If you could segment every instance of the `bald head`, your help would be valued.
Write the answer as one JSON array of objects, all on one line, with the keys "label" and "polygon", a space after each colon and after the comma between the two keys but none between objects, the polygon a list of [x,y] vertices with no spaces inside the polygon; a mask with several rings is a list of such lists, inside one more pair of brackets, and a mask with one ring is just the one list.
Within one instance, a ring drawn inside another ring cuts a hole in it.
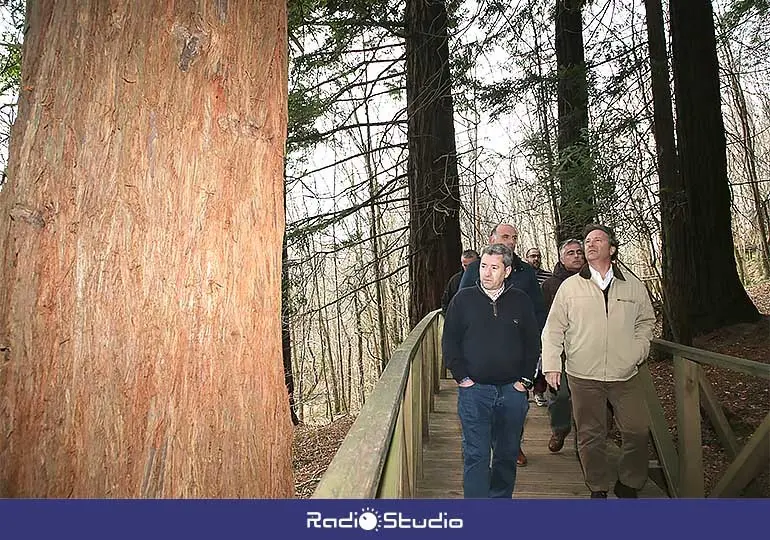
[{"label": "bald head", "polygon": [[490,233],[489,244],[496,244],[498,243],[506,245],[512,252],[515,252],[517,246],[518,236],[518,230],[514,225],[503,223],[496,226]]}]

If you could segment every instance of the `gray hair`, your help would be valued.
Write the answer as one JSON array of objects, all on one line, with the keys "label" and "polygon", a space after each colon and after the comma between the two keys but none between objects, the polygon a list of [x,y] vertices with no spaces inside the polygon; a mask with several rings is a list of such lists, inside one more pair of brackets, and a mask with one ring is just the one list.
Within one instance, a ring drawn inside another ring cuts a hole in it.
[{"label": "gray hair", "polygon": [[504,267],[511,267],[513,263],[513,253],[507,246],[503,244],[498,243],[496,244],[492,244],[486,247],[482,251],[482,255],[501,255],[503,259]]},{"label": "gray hair", "polygon": [[583,250],[583,241],[579,239],[571,238],[561,243],[559,249],[559,253],[560,257],[563,256],[567,246],[569,245],[576,244],[580,246]]}]

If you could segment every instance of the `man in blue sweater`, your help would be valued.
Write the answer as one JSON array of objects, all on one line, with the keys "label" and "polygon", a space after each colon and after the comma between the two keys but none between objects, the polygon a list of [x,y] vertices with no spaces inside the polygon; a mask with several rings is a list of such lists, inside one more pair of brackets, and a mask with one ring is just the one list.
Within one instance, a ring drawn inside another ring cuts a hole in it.
[{"label": "man in blue sweater", "polygon": [[[544,326],[547,314],[545,307],[542,291],[534,268],[522,260],[515,252],[518,241],[518,230],[514,225],[503,223],[495,226],[490,233],[489,245],[499,243],[506,245],[512,251],[512,262],[511,271],[505,280],[506,287],[512,286],[526,293],[531,300],[538,325],[541,331]],[[460,282],[459,289],[475,286],[479,280],[479,262],[468,264]],[[527,458],[523,450],[520,450],[517,462],[519,466],[526,466]],[[535,369],[528,377],[535,378]]]},{"label": "man in blue sweater", "polygon": [[529,406],[527,396],[540,352],[540,329],[529,297],[517,288],[503,283],[512,271],[513,253],[504,244],[493,244],[482,251],[479,282],[475,286],[459,290],[450,303],[446,316],[442,342],[444,362],[458,384],[458,409],[463,435],[464,479],[464,497],[469,498],[502,497],[511,498],[515,484],[517,461],[524,422]]}]

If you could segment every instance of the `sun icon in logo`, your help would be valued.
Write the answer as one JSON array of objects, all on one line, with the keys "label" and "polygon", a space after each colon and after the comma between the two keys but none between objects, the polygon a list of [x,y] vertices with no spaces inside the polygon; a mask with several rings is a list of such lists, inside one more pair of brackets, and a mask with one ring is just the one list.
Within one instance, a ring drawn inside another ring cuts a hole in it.
[{"label": "sun icon in logo", "polygon": [[378,511],[373,508],[365,507],[362,511],[358,518],[358,527],[367,531],[373,531],[371,530],[379,531],[381,517]]}]

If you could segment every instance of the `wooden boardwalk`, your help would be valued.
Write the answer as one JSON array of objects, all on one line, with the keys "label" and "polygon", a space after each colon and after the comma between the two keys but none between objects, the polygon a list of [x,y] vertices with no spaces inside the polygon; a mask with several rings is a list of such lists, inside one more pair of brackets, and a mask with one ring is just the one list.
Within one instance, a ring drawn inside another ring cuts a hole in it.
[{"label": "wooden boardwalk", "polygon": [[[518,468],[513,498],[546,498],[551,499],[574,498],[587,498],[590,493],[584,483],[581,467],[576,456],[573,433],[567,438],[563,449],[557,453],[551,453],[546,446],[551,435],[547,407],[538,407],[531,401],[525,429],[523,448],[528,458],[527,466]],[[435,411],[430,415],[429,438],[424,448],[422,478],[418,480],[417,498],[462,498],[462,469],[461,430],[457,412],[457,389],[455,381],[442,379],[440,392],[435,399]],[[656,498],[665,497],[664,493],[651,479],[639,495],[644,498]],[[609,498],[615,497],[610,491]]]}]

